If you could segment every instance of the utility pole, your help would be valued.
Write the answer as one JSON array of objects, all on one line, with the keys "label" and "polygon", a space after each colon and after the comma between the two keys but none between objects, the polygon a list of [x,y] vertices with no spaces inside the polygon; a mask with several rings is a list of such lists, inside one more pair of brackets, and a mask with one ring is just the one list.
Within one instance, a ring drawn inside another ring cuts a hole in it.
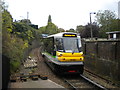
[{"label": "utility pole", "polygon": [[91,14],[95,14],[97,13],[93,12],[91,13],[90,14],[90,29],[91,35],[91,39],[93,39],[93,35],[92,26]]}]

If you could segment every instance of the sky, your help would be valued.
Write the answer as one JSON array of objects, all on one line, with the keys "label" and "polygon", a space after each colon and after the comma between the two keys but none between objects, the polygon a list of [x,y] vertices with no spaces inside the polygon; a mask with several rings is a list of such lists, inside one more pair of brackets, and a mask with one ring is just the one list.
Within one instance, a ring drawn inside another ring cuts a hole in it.
[{"label": "sky", "polygon": [[[76,26],[81,25],[86,25],[89,21],[90,23],[90,18],[89,13],[92,12],[98,12],[98,10],[110,10],[116,13],[117,16],[118,10],[118,3],[120,0],[4,0],[8,6],[8,11],[12,14],[13,20],[17,19],[15,20],[27,19],[27,12],[29,12],[28,19],[30,19],[32,23],[38,25],[39,27],[46,26],[47,24],[49,14],[50,16],[51,14],[52,21],[54,24],[58,26],[58,28],[62,28],[66,30],[69,30],[71,28],[76,29]],[[95,17],[95,15],[93,14],[91,15],[92,19],[92,23],[94,21]]]}]

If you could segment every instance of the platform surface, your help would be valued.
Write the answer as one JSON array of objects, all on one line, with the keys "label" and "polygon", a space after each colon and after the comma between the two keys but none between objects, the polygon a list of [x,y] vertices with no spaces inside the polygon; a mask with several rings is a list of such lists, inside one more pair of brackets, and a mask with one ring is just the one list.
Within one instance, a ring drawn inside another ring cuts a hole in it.
[{"label": "platform surface", "polygon": [[27,82],[13,82],[9,83],[9,88],[64,88],[64,87],[48,79],[49,80],[42,80],[41,79],[37,80],[33,81],[35,80],[27,80]]}]

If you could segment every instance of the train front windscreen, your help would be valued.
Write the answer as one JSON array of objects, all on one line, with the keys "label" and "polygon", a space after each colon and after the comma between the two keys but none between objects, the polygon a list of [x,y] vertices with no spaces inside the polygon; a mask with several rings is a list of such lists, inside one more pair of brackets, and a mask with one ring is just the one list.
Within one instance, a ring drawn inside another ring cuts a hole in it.
[{"label": "train front windscreen", "polygon": [[64,51],[67,52],[71,52],[69,53],[75,52],[77,52],[75,53],[79,52],[79,46],[78,39],[74,38],[64,38],[63,41]]},{"label": "train front windscreen", "polygon": [[82,50],[80,50],[81,46],[80,39],[76,38],[60,38],[62,39],[58,39],[56,40],[60,43],[57,43],[56,47],[57,45],[57,50],[63,52],[74,53],[78,53]]}]

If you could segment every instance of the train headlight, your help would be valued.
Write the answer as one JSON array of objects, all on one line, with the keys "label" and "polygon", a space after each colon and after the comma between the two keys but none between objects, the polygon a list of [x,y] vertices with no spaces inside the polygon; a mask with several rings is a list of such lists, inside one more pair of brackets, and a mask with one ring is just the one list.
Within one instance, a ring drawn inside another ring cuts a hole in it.
[{"label": "train headlight", "polygon": [[57,56],[60,57],[63,55],[61,54],[59,55]]},{"label": "train headlight", "polygon": [[65,58],[62,59],[65,60]]},{"label": "train headlight", "polygon": [[81,54],[82,58],[84,56],[82,52]]},{"label": "train headlight", "polygon": [[81,57],[80,60],[83,60]]},{"label": "train headlight", "polygon": [[79,59],[82,61],[85,59],[82,57]]}]

